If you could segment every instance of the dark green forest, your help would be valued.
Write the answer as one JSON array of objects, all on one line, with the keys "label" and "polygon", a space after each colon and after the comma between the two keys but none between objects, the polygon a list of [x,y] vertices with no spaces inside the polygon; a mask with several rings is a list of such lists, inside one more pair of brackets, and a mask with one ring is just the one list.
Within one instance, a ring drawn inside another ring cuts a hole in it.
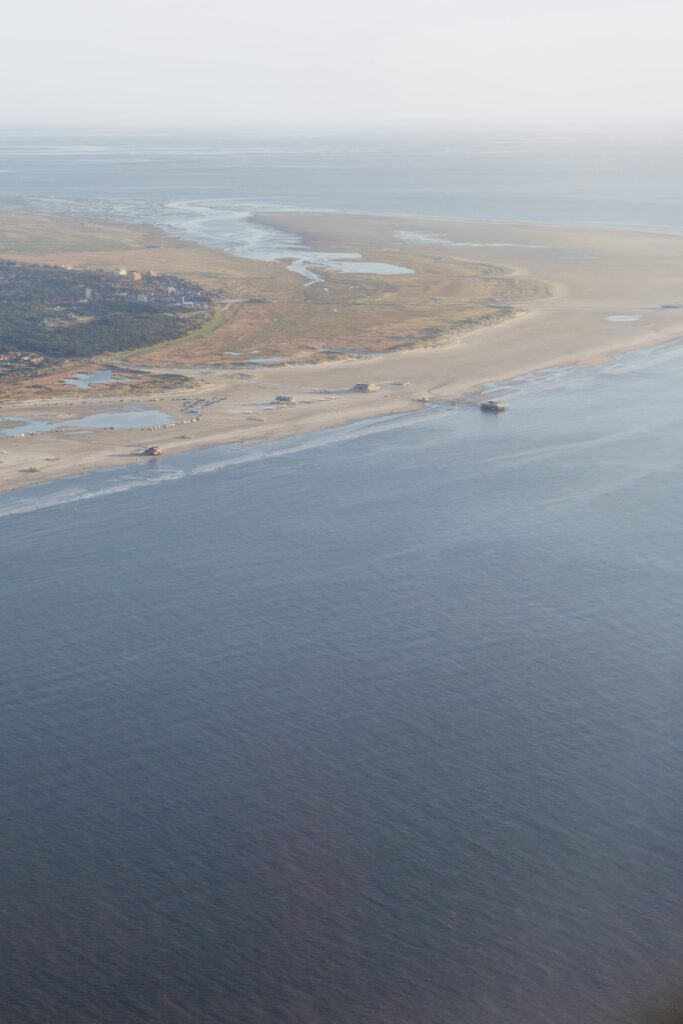
[{"label": "dark green forest", "polygon": [[109,351],[129,350],[179,338],[206,322],[213,297],[201,288],[181,279],[168,276],[137,275],[139,280],[102,271],[92,271],[0,261],[0,353],[30,353],[52,358],[86,358]]}]

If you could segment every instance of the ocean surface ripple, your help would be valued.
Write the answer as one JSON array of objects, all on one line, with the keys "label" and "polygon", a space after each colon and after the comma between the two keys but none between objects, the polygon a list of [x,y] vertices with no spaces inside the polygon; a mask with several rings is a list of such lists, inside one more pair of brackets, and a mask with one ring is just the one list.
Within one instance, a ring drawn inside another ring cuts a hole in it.
[{"label": "ocean surface ripple", "polygon": [[680,542],[683,350],[673,345],[617,360],[602,370],[558,371],[499,388],[511,403],[507,416],[486,418],[473,408],[440,408],[263,448],[196,453],[149,468],[96,474],[0,498],[0,584],[3,593],[0,756],[3,786],[3,898],[0,902],[0,1004],[7,1024],[282,1022],[286,1024],[549,1024],[628,1022],[675,996],[683,958],[682,799],[683,547]]}]

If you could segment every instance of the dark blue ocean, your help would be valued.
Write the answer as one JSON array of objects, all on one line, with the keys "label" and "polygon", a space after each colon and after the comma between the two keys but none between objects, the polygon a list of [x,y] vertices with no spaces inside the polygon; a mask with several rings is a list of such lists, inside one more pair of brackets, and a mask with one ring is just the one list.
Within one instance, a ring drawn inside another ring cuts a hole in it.
[{"label": "dark blue ocean", "polygon": [[[0,495],[0,1018],[4,1024],[619,1024],[650,1021],[683,998],[683,545],[683,349],[673,342],[595,370],[561,370],[500,386],[511,411],[495,418],[471,408],[436,408],[261,447],[227,447]],[[111,214],[127,186],[127,212],[197,202],[201,187],[211,192],[212,231],[233,218],[235,198],[219,191],[214,163],[205,154],[140,155],[140,172],[101,155],[56,151],[64,140],[43,139],[43,156],[11,139],[0,152],[0,185],[8,195],[87,203]],[[386,210],[480,216],[482,199],[470,178],[457,203],[434,178],[402,167]],[[326,173],[289,154],[276,205],[333,206]],[[675,159],[642,180],[638,194],[672,231],[683,226]],[[537,220],[571,220],[554,148],[539,189],[519,171]],[[603,222],[640,223],[644,211],[624,184],[624,213],[600,199],[605,178],[584,149],[583,205],[590,194]],[[372,188],[388,188],[386,166],[369,160],[339,208],[383,208]],[[234,189],[245,209],[263,199],[237,177]],[[494,216],[520,217],[520,203],[497,196]],[[317,163],[356,165],[348,150],[333,159],[322,146]],[[655,202],[665,177],[672,193]]]}]

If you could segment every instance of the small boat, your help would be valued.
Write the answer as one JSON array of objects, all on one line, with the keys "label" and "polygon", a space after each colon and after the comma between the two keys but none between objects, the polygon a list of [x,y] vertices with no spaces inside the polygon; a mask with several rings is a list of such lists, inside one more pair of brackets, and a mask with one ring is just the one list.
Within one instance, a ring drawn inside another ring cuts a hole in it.
[{"label": "small boat", "polygon": [[504,402],[493,400],[488,400],[480,403],[480,410],[489,413],[502,413],[506,412],[508,408],[508,404]]}]

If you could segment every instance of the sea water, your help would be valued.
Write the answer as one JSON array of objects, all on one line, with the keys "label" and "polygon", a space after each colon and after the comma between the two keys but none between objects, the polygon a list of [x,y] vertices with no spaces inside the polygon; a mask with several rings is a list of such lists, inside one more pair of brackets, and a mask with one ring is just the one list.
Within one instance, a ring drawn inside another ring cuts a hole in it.
[{"label": "sea water", "polygon": [[[36,486],[0,498],[2,870],[0,992],[3,1021],[78,1024],[97,1022],[403,1024],[533,1024],[651,1020],[659,1008],[679,999],[683,956],[682,551],[683,350],[674,342],[591,370],[558,370],[490,389],[511,405],[506,416],[485,416],[474,407],[438,407],[263,446],[232,446]],[[45,150],[55,196],[141,194],[152,180],[182,201],[200,187],[196,164],[175,150],[135,173],[104,155],[57,153],[52,142]],[[299,205],[315,205],[316,172],[296,175],[284,157],[283,181],[299,180]],[[538,196],[551,194],[553,158],[541,154]],[[455,209],[451,194],[432,179],[431,204]],[[653,196],[675,160],[634,191]],[[34,152],[27,181],[49,192]],[[672,190],[666,224],[679,226]],[[600,166],[584,189],[600,193]],[[365,202],[373,204],[367,158]],[[203,154],[210,181],[217,164]]]},{"label": "sea water", "polygon": [[488,418],[472,407],[437,408],[260,447],[232,447],[36,487],[0,498],[3,613],[2,745],[4,844],[2,999],[10,1021],[165,1021],[498,1022],[528,1024],[637,1019],[642,1008],[675,995],[683,952],[681,691],[683,560],[680,538],[683,354],[674,346],[617,360],[605,369],[550,373],[500,390],[511,402],[508,415]]},{"label": "sea water", "polygon": [[683,197],[679,186],[683,170],[683,143],[676,132],[649,131],[593,134],[525,132],[511,130],[314,137],[302,135],[261,138],[223,134],[103,132],[89,137],[75,132],[40,133],[19,130],[5,133],[0,141],[0,196],[9,201],[82,216],[96,214],[151,221],[187,237],[249,257],[270,258],[305,254],[297,237],[248,220],[254,210],[309,209],[454,218],[656,227],[666,230],[683,230]]}]

